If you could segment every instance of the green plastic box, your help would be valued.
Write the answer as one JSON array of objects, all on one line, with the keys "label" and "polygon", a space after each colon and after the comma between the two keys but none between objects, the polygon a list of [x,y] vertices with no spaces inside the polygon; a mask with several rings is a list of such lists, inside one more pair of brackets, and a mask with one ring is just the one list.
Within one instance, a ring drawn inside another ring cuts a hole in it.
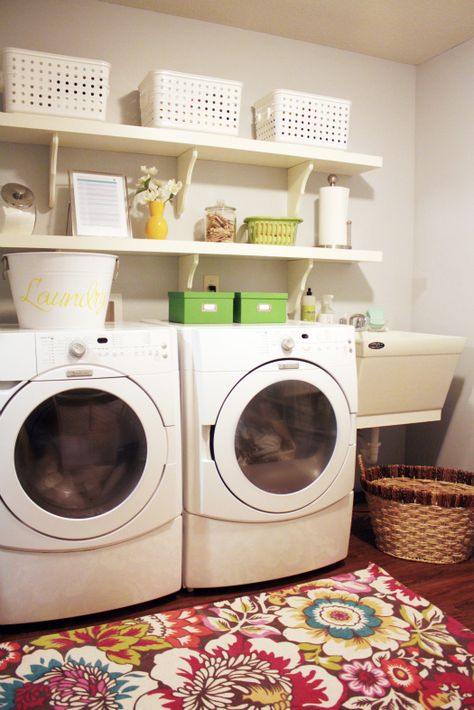
[{"label": "green plastic box", "polygon": [[287,309],[288,293],[241,292],[235,293],[233,315],[234,322],[251,324],[268,323],[285,323],[287,319]]},{"label": "green plastic box", "polygon": [[234,292],[208,292],[186,291],[184,292],[169,292],[169,321],[187,324],[228,324],[233,322],[233,304]]}]

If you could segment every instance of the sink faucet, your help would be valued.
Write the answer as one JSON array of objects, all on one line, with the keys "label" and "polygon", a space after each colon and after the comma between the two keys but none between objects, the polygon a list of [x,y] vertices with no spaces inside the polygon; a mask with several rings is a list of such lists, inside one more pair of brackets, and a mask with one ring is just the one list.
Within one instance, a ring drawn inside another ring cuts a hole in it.
[{"label": "sink faucet", "polygon": [[365,314],[357,313],[350,316],[349,320],[349,324],[354,326],[355,331],[359,331],[366,330],[368,325],[368,318]]}]

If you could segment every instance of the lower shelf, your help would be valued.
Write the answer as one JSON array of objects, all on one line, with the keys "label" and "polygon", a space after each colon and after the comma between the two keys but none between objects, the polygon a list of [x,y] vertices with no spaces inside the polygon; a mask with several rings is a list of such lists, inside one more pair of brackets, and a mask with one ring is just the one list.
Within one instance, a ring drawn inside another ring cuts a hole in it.
[{"label": "lower shelf", "polygon": [[315,262],[337,263],[382,262],[382,252],[378,251],[321,248],[315,247],[259,245],[243,243],[221,243],[175,240],[154,240],[138,238],[123,238],[32,235],[28,236],[10,236],[2,235],[0,239],[0,251],[21,250],[51,250],[112,253],[119,255],[177,256],[179,260],[178,290],[190,290],[193,286],[193,278],[201,257],[228,258],[248,258],[270,260],[283,260],[288,262],[288,273],[289,315],[294,318],[300,311],[300,302],[306,287],[306,282]]}]

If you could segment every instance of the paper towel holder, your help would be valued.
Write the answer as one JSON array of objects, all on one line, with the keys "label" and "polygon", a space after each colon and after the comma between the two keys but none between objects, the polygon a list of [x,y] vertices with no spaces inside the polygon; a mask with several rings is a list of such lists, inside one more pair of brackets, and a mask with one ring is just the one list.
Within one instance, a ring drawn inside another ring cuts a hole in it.
[{"label": "paper towel holder", "polygon": [[36,220],[35,198],[32,190],[26,186],[18,183],[7,183],[1,188],[0,195],[0,233],[14,236],[17,235],[32,235]]},{"label": "paper towel holder", "polygon": [[334,198],[338,192],[342,197],[342,201],[346,203],[344,210],[347,214],[347,205],[349,197],[349,189],[337,186],[338,176],[332,173],[327,176],[328,187],[325,187],[320,190],[319,215],[319,241],[318,246],[323,248],[342,249],[352,249],[352,221],[343,218],[337,221],[337,233],[334,235],[333,225],[328,226],[327,215],[324,219],[321,212],[322,208],[322,196],[324,192],[327,195],[332,194]]},{"label": "paper towel holder", "polygon": [[[346,224],[346,244],[336,245],[335,248],[352,249],[352,221],[347,219]],[[336,186],[338,178],[336,174],[329,174],[328,177],[328,182],[331,187]]]},{"label": "paper towel holder", "polygon": [[34,204],[34,195],[31,189],[26,186],[16,183],[6,183],[1,190],[1,196],[3,199],[9,206],[24,210],[31,208]]},{"label": "paper towel holder", "polygon": [[[346,224],[346,244],[340,245],[335,245],[334,249],[335,248],[352,249],[352,221],[347,219]],[[336,186],[338,178],[337,174],[329,174],[327,179],[328,183],[331,187]]]}]

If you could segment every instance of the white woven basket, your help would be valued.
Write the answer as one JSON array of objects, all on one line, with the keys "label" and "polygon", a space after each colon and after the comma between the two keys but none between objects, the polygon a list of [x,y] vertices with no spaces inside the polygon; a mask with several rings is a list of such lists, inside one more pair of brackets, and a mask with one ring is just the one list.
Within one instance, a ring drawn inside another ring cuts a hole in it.
[{"label": "white woven basket", "polygon": [[142,125],[147,126],[176,128],[238,135],[239,126],[242,82],[170,71],[161,70],[150,72],[139,86]]},{"label": "white woven basket", "polygon": [[4,110],[8,112],[26,112],[101,120],[105,120],[107,100],[109,91],[109,80],[110,64],[104,61],[80,58],[8,47],[3,49],[4,101]]},{"label": "white woven basket", "polygon": [[351,101],[300,92],[283,90],[276,90],[254,104],[256,135],[257,140],[265,140],[309,144],[343,149],[347,148],[351,105]]}]

